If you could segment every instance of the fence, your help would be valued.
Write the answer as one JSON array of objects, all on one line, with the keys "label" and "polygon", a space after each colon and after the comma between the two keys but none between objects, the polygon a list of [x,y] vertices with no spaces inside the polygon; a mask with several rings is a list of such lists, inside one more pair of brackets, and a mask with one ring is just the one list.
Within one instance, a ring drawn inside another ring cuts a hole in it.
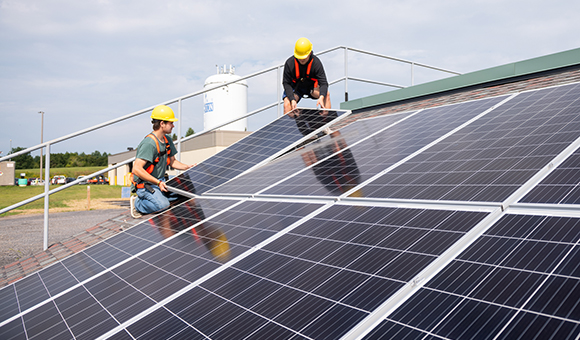
[{"label": "fence", "polygon": [[[243,119],[277,106],[277,116],[281,115],[282,78],[283,64],[259,71],[224,84],[218,87],[224,87],[240,81],[256,77],[260,75],[272,72],[277,72],[277,94],[276,101],[252,111],[245,115],[209,129],[184,138],[181,137],[182,105],[183,100],[195,97],[216,89],[214,87],[194,92],[129,114],[64,136],[20,151],[0,158],[0,162],[24,154],[40,149],[46,153],[44,193],[25,200],[0,210],[0,214],[7,212],[44,197],[44,238],[43,247],[45,251],[48,247],[49,196],[76,184],[83,179],[79,179],[51,190],[49,189],[50,181],[50,149],[52,145],[59,143],[126,120],[143,114],[152,111],[156,105],[169,105],[177,103],[178,121],[177,131],[178,135],[177,148],[177,158],[180,159],[181,151],[181,143],[185,141],[213,131],[238,120]],[[397,88],[404,88],[405,86],[350,76],[348,72],[348,58],[349,52],[362,54],[410,65],[411,69],[411,85],[415,84],[415,67],[420,67],[451,74],[460,75],[459,73],[424,64],[344,46],[338,46],[315,54],[319,56],[340,50],[344,50],[344,76],[329,82],[329,86],[344,81],[344,100],[348,102],[348,92],[349,80]],[[125,165],[132,162],[134,157],[88,175],[88,177],[96,176]]]}]

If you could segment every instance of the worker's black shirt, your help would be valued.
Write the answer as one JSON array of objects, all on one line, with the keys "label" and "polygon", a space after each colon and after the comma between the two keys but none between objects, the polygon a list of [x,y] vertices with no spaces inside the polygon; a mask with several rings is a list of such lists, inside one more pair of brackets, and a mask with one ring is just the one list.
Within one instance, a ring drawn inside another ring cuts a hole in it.
[{"label": "worker's black shirt", "polygon": [[[293,97],[289,96],[295,91],[299,96],[304,94],[309,95],[311,90],[314,88],[315,79],[317,80],[320,88],[320,95],[327,96],[328,88],[328,84],[323,65],[319,58],[312,54],[307,63],[303,65],[298,62],[300,79],[296,78],[295,59],[294,55],[287,59],[284,66],[283,85],[286,96]],[[312,59],[312,64],[309,76],[307,78],[307,69],[311,59]]]}]

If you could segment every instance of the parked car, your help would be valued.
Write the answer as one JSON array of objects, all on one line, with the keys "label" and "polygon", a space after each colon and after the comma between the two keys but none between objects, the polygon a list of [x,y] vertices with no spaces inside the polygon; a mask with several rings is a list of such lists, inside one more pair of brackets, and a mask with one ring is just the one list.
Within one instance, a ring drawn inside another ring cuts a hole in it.
[{"label": "parked car", "polygon": [[81,176],[83,175],[79,176],[78,175],[77,179],[84,179],[82,180],[78,183],[79,185],[84,184],[88,184],[88,180],[87,180],[86,176]]},{"label": "parked car", "polygon": [[63,175],[57,175],[53,177],[51,181],[51,184],[55,185],[58,184],[66,184],[66,177]]},{"label": "parked car", "polygon": [[66,177],[65,183],[67,184],[74,181],[76,179],[71,177]]},{"label": "parked car", "polygon": [[109,181],[104,176],[100,175],[89,179],[88,182],[90,184],[109,184]]},{"label": "parked car", "polygon": [[43,180],[39,178],[31,178],[29,179],[28,180],[28,185],[38,186],[40,185],[44,185],[44,180]]}]

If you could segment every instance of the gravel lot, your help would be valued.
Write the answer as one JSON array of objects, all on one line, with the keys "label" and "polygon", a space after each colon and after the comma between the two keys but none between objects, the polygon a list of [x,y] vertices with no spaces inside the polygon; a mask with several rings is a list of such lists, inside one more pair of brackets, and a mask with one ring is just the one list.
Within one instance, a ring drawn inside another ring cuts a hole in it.
[{"label": "gravel lot", "polygon": [[[0,217],[0,266],[7,265],[19,260],[27,258],[43,251],[44,215],[18,215],[14,216]],[[54,213],[50,213],[49,218],[49,234],[48,245],[63,241],[92,227],[104,221],[117,217],[127,210],[125,207],[119,209],[97,210]]]}]

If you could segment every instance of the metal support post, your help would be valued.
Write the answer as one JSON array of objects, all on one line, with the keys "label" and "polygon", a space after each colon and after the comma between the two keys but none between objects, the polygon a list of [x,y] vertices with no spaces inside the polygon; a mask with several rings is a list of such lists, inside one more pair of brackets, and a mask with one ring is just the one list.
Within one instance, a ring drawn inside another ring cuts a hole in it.
[{"label": "metal support post", "polygon": [[348,49],[349,48],[345,47],[344,57],[345,73],[345,102],[348,102]]},{"label": "metal support post", "polygon": [[411,84],[413,87],[414,83],[414,64],[416,63],[412,62],[411,63]]},{"label": "metal support post", "polygon": [[177,160],[181,162],[181,150],[182,128],[181,130],[182,124],[181,125],[182,119],[182,99],[178,99],[178,132],[177,136],[178,136],[177,156]]},{"label": "metal support post", "polygon": [[48,239],[49,217],[49,196],[50,174],[50,144],[46,144],[46,153],[45,176],[45,182],[44,205],[44,229],[43,246],[43,250],[47,250],[48,246]]},{"label": "metal support post", "polygon": [[[40,180],[42,180],[42,176],[43,160],[43,151],[41,147],[40,152],[40,167],[39,176]],[[43,142],[43,128],[44,122],[43,124],[44,118],[44,112],[42,111],[37,112],[41,114],[41,145]],[[48,179],[48,178],[49,177],[45,178]]]},{"label": "metal support post", "polygon": [[277,117],[280,117],[281,115],[280,105],[281,91],[281,82],[282,84],[281,77],[281,68],[280,65],[277,69],[277,97],[276,102],[278,103],[277,106]]}]

